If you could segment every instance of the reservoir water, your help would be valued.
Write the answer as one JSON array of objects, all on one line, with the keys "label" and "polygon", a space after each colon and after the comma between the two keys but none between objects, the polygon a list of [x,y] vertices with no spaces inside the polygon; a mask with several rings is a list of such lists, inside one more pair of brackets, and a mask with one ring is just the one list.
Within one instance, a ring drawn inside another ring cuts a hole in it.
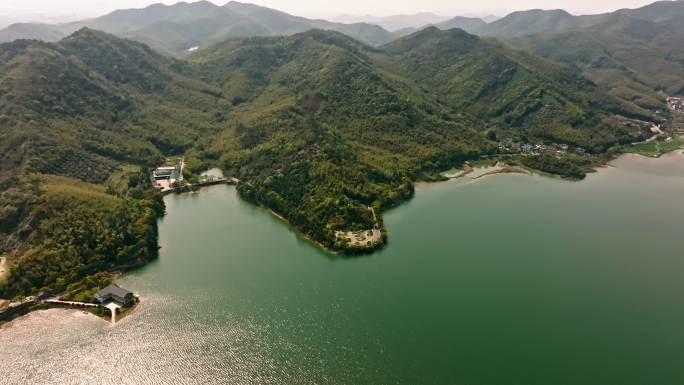
[{"label": "reservoir water", "polygon": [[114,326],[82,312],[56,309],[31,313],[0,328],[0,384],[335,384],[594,385],[672,385],[684,383],[684,156],[679,151],[655,160],[625,155],[581,182],[515,174],[497,175],[470,182],[468,178],[420,187],[414,199],[384,215],[391,242],[384,250],[366,257],[341,258],[319,250],[268,213],[239,199],[231,186],[214,186],[199,193],[167,196],[168,215],[160,221],[161,257],[149,265],[126,276],[120,283],[142,295],[140,307]]}]

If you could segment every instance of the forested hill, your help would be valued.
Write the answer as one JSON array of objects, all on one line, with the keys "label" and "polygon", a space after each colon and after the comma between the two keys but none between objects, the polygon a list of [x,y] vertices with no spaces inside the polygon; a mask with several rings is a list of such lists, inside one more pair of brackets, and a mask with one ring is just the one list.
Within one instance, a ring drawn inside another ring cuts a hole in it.
[{"label": "forested hill", "polygon": [[473,19],[457,17],[435,25],[441,29],[448,29],[456,27],[462,28],[471,33],[481,36],[491,36],[503,38],[521,37],[531,35],[550,33],[563,33],[596,26],[606,22],[615,17],[627,17],[639,20],[660,23],[675,21],[681,17],[684,4],[681,0],[675,1],[660,1],[635,9],[621,9],[613,12],[593,15],[573,15],[562,9],[552,9],[546,10],[536,9],[512,12],[504,17],[490,23],[486,23],[480,19]]},{"label": "forested hill", "polygon": [[658,110],[667,111],[666,98],[684,93],[684,62],[682,58],[682,35],[684,31],[684,1],[660,1],[635,9],[621,9],[611,13],[576,16],[562,10],[531,10],[514,12],[489,24],[461,18],[456,18],[437,25],[441,30],[458,26],[476,35],[496,37],[515,49],[526,51],[576,68],[605,91],[636,108],[653,111]]},{"label": "forested hill", "polygon": [[[186,155],[189,175],[214,164],[240,180],[240,195],[281,215],[310,238],[332,249],[352,251],[378,245],[352,245],[337,236],[336,232],[370,231],[376,224],[369,206],[375,208],[384,237],[381,211],[412,196],[414,181],[435,178],[439,171],[497,150],[496,133],[510,138],[579,144],[596,153],[615,143],[633,140],[643,134],[637,126],[614,123],[612,115],[631,116],[640,113],[599,92],[593,84],[566,68],[513,51],[461,31],[427,30],[376,49],[336,32],[315,30],[291,36],[233,39],[199,51],[183,62],[157,54],[145,45],[84,28],[56,44],[22,40],[0,46],[0,132],[2,138],[0,236],[14,266],[5,295],[25,294],[66,284],[113,265],[149,254],[156,239],[154,228],[148,227],[159,210],[158,197],[145,188],[147,167],[158,163],[167,155]],[[60,231],[67,224],[56,219],[62,209],[84,217],[70,217],[78,226]],[[119,216],[137,225],[116,238],[125,223],[110,220]]]},{"label": "forested hill", "polygon": [[239,145],[238,151],[211,150],[221,154],[220,164],[246,182],[239,187],[243,195],[282,214],[303,231],[328,246],[336,247],[335,231],[371,229],[373,225],[372,216],[366,206],[375,206],[377,211],[406,199],[412,192],[412,181],[425,174],[494,149],[465,119],[445,120],[440,106],[417,91],[415,85],[380,65],[382,59],[389,59],[383,52],[363,45],[341,34],[315,30],[291,37],[233,40],[193,55],[190,59],[200,77],[223,85],[225,95],[236,103],[230,129]]},{"label": "forested hill", "polygon": [[38,39],[50,42],[56,41],[84,27],[92,28],[144,43],[164,54],[175,56],[185,55],[192,47],[206,47],[228,38],[255,36],[289,35],[317,28],[337,31],[372,45],[383,44],[393,39],[393,34],[376,25],[364,23],[343,24],[320,20],[314,20],[296,16],[272,9],[251,4],[232,1],[220,7],[208,1],[199,1],[190,3],[180,2],[173,5],[154,4],[144,8],[119,10],[94,19],[62,24],[52,25],[36,23],[22,23],[12,25],[0,31],[0,42],[8,42],[17,39]]},{"label": "forested hill", "polygon": [[[0,45],[0,130],[3,134],[2,153],[13,158],[0,164],[0,175],[9,175],[20,169],[33,172],[60,174],[95,182],[102,182],[117,164],[124,162],[143,164],[154,164],[160,161],[164,152],[179,152],[188,148],[202,136],[221,129],[215,125],[214,113],[208,110],[221,109],[218,89],[179,74],[184,64],[164,57],[141,44],[119,39],[94,30],[84,29],[56,44],[22,40]],[[88,173],[83,170],[84,161],[86,166],[98,165],[104,172]]]},{"label": "forested hill", "polygon": [[653,110],[666,110],[665,100],[667,96],[684,94],[684,48],[681,37],[684,32],[684,2],[661,2],[636,10],[624,10],[603,17],[590,26],[560,33],[532,35],[508,40],[509,45],[576,67],[581,70],[584,75],[614,95],[637,106]]},{"label": "forested hill", "polygon": [[221,110],[220,90],[180,75],[182,64],[162,57],[145,46],[91,30],[82,30],[57,44],[22,40],[0,45],[0,215],[0,253],[10,258],[10,276],[6,282],[0,282],[0,297],[8,298],[50,290],[62,291],[85,280],[103,282],[108,278],[90,276],[119,266],[136,265],[157,256],[156,219],[164,210],[159,194],[150,189],[147,166],[161,163],[164,154],[181,152],[201,142],[203,137],[221,131],[216,122],[216,110]]},{"label": "forested hill", "polygon": [[629,135],[613,117],[620,115],[646,119],[650,112],[637,108],[630,108],[616,98],[607,97],[592,83],[581,76],[580,72],[530,55],[507,49],[496,41],[482,39],[458,29],[443,31],[432,27],[393,42],[383,47],[401,67],[405,76],[429,91],[449,110],[452,116],[465,113],[475,117],[476,121],[521,132],[528,136],[590,148],[597,152],[605,151],[612,144]]}]

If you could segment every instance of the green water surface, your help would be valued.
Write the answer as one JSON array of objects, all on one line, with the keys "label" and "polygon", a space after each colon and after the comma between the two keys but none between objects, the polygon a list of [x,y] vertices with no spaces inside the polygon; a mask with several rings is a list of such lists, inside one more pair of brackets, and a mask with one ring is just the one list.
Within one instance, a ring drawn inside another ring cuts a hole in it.
[{"label": "green water surface", "polygon": [[366,257],[340,258],[316,248],[268,213],[241,200],[230,186],[215,186],[197,193],[166,197],[168,215],[160,221],[161,259],[125,277],[120,284],[141,294],[143,302],[135,312],[113,327],[93,317],[60,310],[34,313],[0,330],[0,350],[6,374],[0,383],[224,384],[288,384],[675,385],[684,383],[684,156],[674,152],[656,161],[628,155],[578,183],[544,177],[508,174],[471,181],[467,178],[418,188],[415,199],[384,215],[391,242],[384,250]]}]

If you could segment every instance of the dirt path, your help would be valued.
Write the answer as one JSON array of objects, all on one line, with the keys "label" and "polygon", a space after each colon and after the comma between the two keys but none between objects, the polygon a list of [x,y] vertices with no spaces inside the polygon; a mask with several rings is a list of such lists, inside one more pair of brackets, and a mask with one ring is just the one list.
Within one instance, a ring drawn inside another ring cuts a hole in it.
[{"label": "dirt path", "polygon": [[5,280],[8,273],[8,268],[6,262],[6,257],[0,257],[0,282],[2,282]]},{"label": "dirt path", "polygon": [[379,228],[379,225],[377,217],[373,207],[369,205],[369,209],[371,210],[374,220],[374,226],[372,230],[372,233],[371,244],[374,244],[381,241],[381,236],[382,236],[381,232]]}]

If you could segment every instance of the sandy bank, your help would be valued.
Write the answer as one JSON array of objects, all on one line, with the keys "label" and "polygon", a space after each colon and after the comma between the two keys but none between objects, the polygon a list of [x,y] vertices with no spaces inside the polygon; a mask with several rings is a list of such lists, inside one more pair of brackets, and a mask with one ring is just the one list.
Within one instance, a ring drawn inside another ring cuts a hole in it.
[{"label": "sandy bank", "polygon": [[530,175],[532,174],[529,171],[509,165],[506,165],[501,168],[486,172],[478,176],[472,177],[473,181],[484,177],[493,175],[498,174],[503,174],[516,173]]}]

